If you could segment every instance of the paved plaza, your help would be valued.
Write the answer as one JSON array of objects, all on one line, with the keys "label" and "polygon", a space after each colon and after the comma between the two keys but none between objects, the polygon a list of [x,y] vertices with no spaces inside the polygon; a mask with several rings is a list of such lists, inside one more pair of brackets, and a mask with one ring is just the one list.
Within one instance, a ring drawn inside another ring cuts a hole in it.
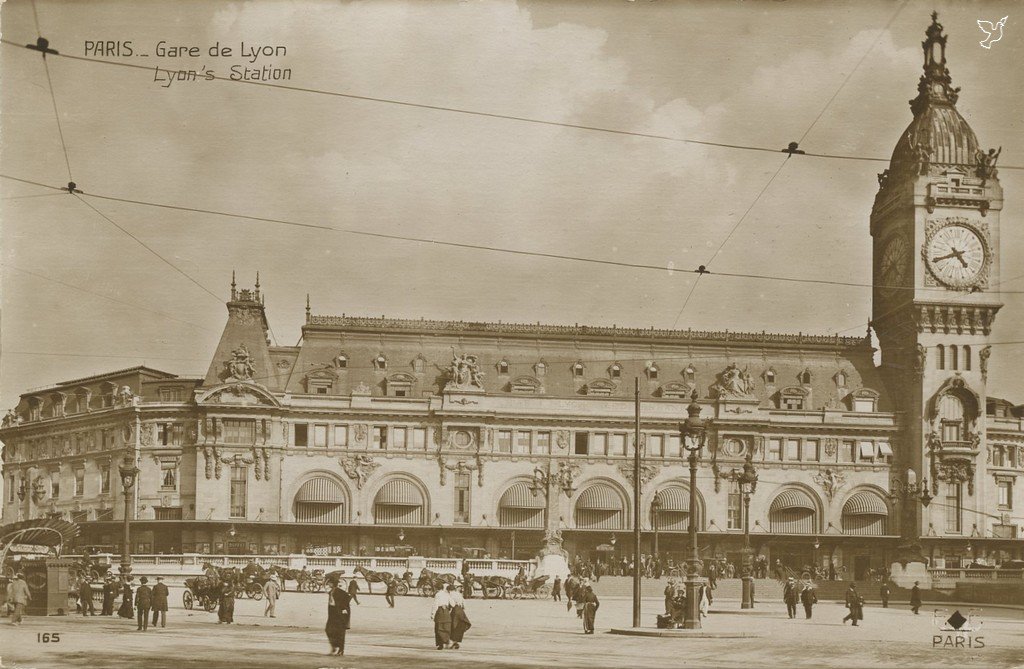
[{"label": "paved plaza", "polygon": [[[599,611],[595,636],[585,636],[577,616],[555,602],[470,600],[467,607],[473,626],[460,650],[434,650],[429,600],[416,597],[398,598],[396,609],[388,609],[382,596],[363,595],[354,610],[345,658],[330,658],[323,630],[327,594],[285,593],[274,620],[262,617],[263,602],[238,600],[234,626],[217,625],[216,614],[181,609],[181,588],[174,588],[168,628],[136,633],[134,623],[117,618],[29,617],[21,628],[0,624],[0,645],[3,668],[86,667],[122,668],[147,667],[417,667],[421,669],[455,665],[479,667],[745,667],[1011,667],[1024,666],[1024,611],[1004,608],[980,608],[982,648],[932,648],[933,635],[945,634],[934,625],[931,607],[914,616],[904,607],[886,609],[868,607],[860,628],[841,623],[845,610],[838,602],[823,602],[816,606],[813,620],[788,619],[782,603],[763,603],[755,613],[740,613],[736,601],[719,601],[705,624],[708,632],[756,634],[750,638],[659,638],[619,636],[608,633],[611,627],[628,627],[631,619],[631,601],[606,598]],[[651,624],[662,603],[645,599],[644,624]],[[59,643],[41,643],[40,633],[60,632]]]}]

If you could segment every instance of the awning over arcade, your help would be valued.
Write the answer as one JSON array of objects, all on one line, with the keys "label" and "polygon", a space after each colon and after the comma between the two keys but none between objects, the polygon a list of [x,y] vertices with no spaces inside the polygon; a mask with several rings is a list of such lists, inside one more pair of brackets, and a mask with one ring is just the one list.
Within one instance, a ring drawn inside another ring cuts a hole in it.
[{"label": "awning over arcade", "polygon": [[853,495],[845,504],[843,510],[843,516],[850,516],[867,515],[874,516],[888,516],[888,509],[885,503],[878,495],[866,491],[862,491]]},{"label": "awning over arcade", "polygon": [[343,504],[345,500],[344,492],[337,482],[325,477],[318,477],[305,482],[296,494],[295,501],[301,503],[314,503]]},{"label": "awning over arcade", "polygon": [[804,491],[793,489],[782,491],[773,501],[770,508],[771,511],[779,511],[791,509],[805,509],[813,512],[817,509],[810,497]]},{"label": "awning over arcade", "polygon": [[542,509],[546,505],[543,496],[539,495],[533,495],[529,485],[524,482],[518,482],[511,486],[502,496],[499,503],[500,507],[504,508],[527,509]]},{"label": "awning over arcade", "polygon": [[622,499],[612,487],[606,484],[599,483],[588,488],[581,493],[576,505],[577,510],[611,511],[621,511],[623,507]]}]

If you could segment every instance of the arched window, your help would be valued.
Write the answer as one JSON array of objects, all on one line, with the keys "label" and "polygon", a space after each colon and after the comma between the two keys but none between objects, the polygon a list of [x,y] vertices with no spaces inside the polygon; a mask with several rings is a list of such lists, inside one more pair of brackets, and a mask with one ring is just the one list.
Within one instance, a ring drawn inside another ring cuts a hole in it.
[{"label": "arched window", "polygon": [[317,523],[340,524],[347,522],[345,510],[346,495],[342,487],[336,480],[323,476],[318,476],[307,481],[301,486],[295,496],[295,520],[299,523]]},{"label": "arched window", "polygon": [[956,345],[950,345],[949,349],[950,353],[950,367],[953,371],[959,369],[959,362],[958,349]]},{"label": "arched window", "polygon": [[545,500],[541,495],[534,495],[528,483],[524,482],[517,482],[505,491],[499,501],[499,526],[511,528],[524,528],[543,529]]},{"label": "arched window", "polygon": [[579,378],[583,377],[585,372],[585,367],[582,362],[576,362],[572,367],[572,373],[574,377]]},{"label": "arched window", "polygon": [[800,373],[799,378],[800,383],[806,385],[810,384],[812,379],[810,371],[805,369],[804,371]]},{"label": "arched window", "polygon": [[971,370],[971,348],[968,344],[963,347],[963,358],[964,370],[969,371]]},{"label": "arched window", "polygon": [[610,378],[617,379],[621,378],[621,372],[622,368],[620,364],[616,362],[611,365],[609,369],[609,374]]},{"label": "arched window", "polygon": [[647,373],[650,380],[657,380],[659,377],[659,369],[658,364],[651,362],[647,369]]},{"label": "arched window", "polygon": [[392,479],[384,484],[374,498],[373,512],[375,524],[402,525],[422,525],[426,524],[425,504],[423,496],[417,486],[405,479]]},{"label": "arched window", "polygon": [[842,529],[845,534],[880,536],[886,534],[886,528],[888,516],[888,508],[884,500],[878,495],[872,492],[860,491],[851,496],[844,505],[842,513]]},{"label": "arched window", "polygon": [[965,434],[964,427],[965,413],[964,406],[960,398],[952,394],[945,394],[940,398],[939,407],[939,413],[942,441],[947,442],[959,442],[964,441]]},{"label": "arched window", "polygon": [[936,361],[937,369],[941,370],[945,370],[945,346],[941,344],[936,346]]},{"label": "arched window", "polygon": [[624,504],[621,495],[611,486],[604,483],[597,483],[583,491],[576,502],[574,516],[577,529],[600,529],[615,530],[624,529],[626,525],[626,516]]},{"label": "arched window", "polygon": [[770,531],[774,533],[791,534],[814,534],[817,530],[817,513],[815,503],[806,492],[798,489],[787,489],[782,492],[772,501],[769,511],[769,517]]}]

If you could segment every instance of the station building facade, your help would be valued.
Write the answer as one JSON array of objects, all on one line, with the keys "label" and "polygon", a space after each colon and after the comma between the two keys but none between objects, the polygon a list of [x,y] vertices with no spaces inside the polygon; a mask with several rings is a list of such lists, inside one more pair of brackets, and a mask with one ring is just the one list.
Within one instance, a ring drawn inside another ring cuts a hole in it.
[{"label": "station building facade", "polygon": [[[997,359],[987,341],[999,304],[999,214],[1003,203],[992,151],[985,154],[954,104],[941,26],[934,19],[923,44],[926,60],[913,117],[880,181],[871,217],[875,279],[873,326],[880,345],[880,365],[869,336],[851,337],[418,320],[314,315],[308,307],[300,346],[271,346],[261,288],[238,289],[232,280],[226,325],[205,377],[191,378],[139,366],[26,392],[3,422],[4,523],[57,514],[82,523],[84,544],[117,546],[125,502],[116,470],[125,454],[142,470],[129,504],[135,553],[281,554],[317,550],[335,553],[450,555],[471,549],[497,557],[533,557],[547,528],[558,528],[568,552],[594,558],[628,555],[632,525],[634,408],[639,395],[643,549],[684,558],[690,514],[698,524],[702,554],[738,559],[746,520],[754,550],[795,567],[832,560],[854,576],[887,566],[912,544],[936,565],[1020,558],[1024,422],[1020,405],[987,395],[987,367]],[[689,508],[689,472],[678,431],[693,396],[710,428],[697,475],[697,508]],[[760,476],[746,517],[736,476],[749,458]]]}]

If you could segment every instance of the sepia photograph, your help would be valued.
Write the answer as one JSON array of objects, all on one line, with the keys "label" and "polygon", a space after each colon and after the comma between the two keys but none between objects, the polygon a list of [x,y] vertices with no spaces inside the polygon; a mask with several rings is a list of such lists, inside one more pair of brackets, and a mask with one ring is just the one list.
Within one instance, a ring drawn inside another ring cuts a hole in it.
[{"label": "sepia photograph", "polygon": [[819,667],[1020,669],[1024,664],[1024,3],[996,0],[3,0],[0,15],[0,668],[194,669]]}]

